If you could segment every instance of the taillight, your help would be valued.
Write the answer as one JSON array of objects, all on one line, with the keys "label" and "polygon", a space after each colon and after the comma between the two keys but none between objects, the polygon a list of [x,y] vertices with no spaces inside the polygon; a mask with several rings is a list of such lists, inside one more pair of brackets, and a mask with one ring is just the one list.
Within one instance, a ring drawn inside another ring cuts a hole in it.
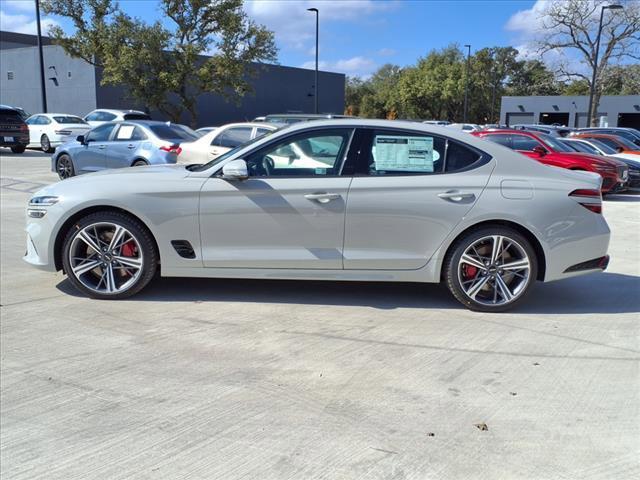
[{"label": "taillight", "polygon": [[28,126],[26,125],[28,124],[22,123],[20,126],[20,130],[24,132],[28,132],[29,130]]},{"label": "taillight", "polygon": [[168,146],[161,146],[160,149],[169,153],[172,153],[178,155],[182,152],[182,150],[180,146],[176,144]]},{"label": "taillight", "polygon": [[577,199],[579,204],[591,211],[595,213],[602,214],[602,198],[600,190],[584,189],[578,189],[571,192],[569,196]]},{"label": "taillight", "polygon": [[72,132],[69,130],[57,130],[56,129],[55,134],[60,135],[70,135]]}]

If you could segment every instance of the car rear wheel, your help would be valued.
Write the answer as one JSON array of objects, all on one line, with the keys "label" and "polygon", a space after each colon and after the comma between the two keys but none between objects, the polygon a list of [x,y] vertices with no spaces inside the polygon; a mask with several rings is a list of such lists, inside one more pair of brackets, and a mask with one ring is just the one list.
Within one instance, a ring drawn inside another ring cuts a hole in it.
[{"label": "car rear wheel", "polygon": [[61,154],[56,163],[56,170],[58,174],[60,179],[63,180],[74,176],[75,174],[73,163],[70,157],[66,154]]},{"label": "car rear wheel", "polygon": [[142,160],[137,160],[133,162],[132,167],[136,167],[149,165],[148,164],[146,161]]},{"label": "car rear wheel", "polygon": [[537,276],[537,260],[535,252],[529,241],[517,231],[508,227],[496,226],[483,228],[472,232],[459,239],[451,249],[445,260],[445,279],[448,287],[455,298],[471,310],[486,312],[496,312],[505,311],[512,308],[523,300],[530,290]]},{"label": "car rear wheel", "polygon": [[52,149],[49,138],[46,134],[43,134],[40,140],[41,146],[42,151],[46,153],[53,153],[54,149]]},{"label": "car rear wheel", "polygon": [[75,223],[72,229],[68,232],[63,245],[63,267],[70,280],[77,289],[90,297],[100,299],[119,299],[128,297],[137,293],[145,287],[155,275],[159,258],[154,241],[147,229],[135,218],[119,212],[97,212],[88,215]]},{"label": "car rear wheel", "polygon": [[20,154],[24,153],[26,149],[26,146],[15,146],[10,148],[13,153]]}]

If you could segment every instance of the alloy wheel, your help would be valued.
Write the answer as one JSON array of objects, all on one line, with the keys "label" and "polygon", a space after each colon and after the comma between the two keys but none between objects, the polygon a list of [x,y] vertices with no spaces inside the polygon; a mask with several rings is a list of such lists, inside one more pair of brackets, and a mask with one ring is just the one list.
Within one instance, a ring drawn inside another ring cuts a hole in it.
[{"label": "alloy wheel", "polygon": [[51,148],[50,140],[49,139],[47,135],[43,135],[41,138],[41,148],[43,152],[50,152]]},{"label": "alloy wheel", "polygon": [[77,231],[74,236],[69,246],[69,257],[72,275],[87,288],[97,293],[110,295],[122,293],[134,285],[142,273],[144,260],[143,253],[138,240],[129,230],[115,223],[105,222],[91,224]]},{"label": "alloy wheel", "polygon": [[531,279],[531,261],[524,248],[515,240],[503,235],[493,235],[483,237],[473,242],[464,252],[458,261],[458,280],[464,292],[470,299],[483,305],[494,306],[504,305],[512,302],[519,298],[525,290]]},{"label": "alloy wheel", "polygon": [[73,176],[73,165],[71,160],[68,156],[64,155],[59,158],[57,165],[57,169],[60,179],[66,179]]}]

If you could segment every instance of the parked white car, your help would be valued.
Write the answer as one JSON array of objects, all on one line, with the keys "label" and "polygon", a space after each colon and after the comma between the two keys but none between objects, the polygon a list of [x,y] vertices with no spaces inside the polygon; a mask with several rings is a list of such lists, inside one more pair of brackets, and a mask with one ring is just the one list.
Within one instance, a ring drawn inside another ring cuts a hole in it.
[{"label": "parked white car", "polygon": [[274,131],[278,129],[279,125],[275,124],[259,123],[249,122],[247,123],[233,123],[218,127],[192,142],[181,143],[182,152],[179,157],[179,163],[205,163],[216,158],[224,153],[266,133]]},{"label": "parked white car", "polygon": [[640,156],[632,153],[623,153],[619,152],[610,146],[600,141],[596,138],[564,138],[563,143],[567,144],[579,151],[586,153],[602,156],[606,156],[616,158],[622,160],[630,160],[636,162],[640,162]]},{"label": "parked white car", "polygon": [[36,114],[31,116],[25,121],[29,130],[29,142],[28,147],[33,148],[40,148],[45,152],[52,153],[56,147],[62,144],[74,140],[78,135],[83,135],[92,128],[92,127],[81,118],[77,116],[60,113],[47,113],[45,114]]},{"label": "parked white car", "polygon": [[135,110],[105,109],[96,109],[87,114],[84,119],[87,123],[93,127],[101,125],[108,122],[130,120],[152,120],[151,116],[144,112]]},{"label": "parked white car", "polygon": [[479,125],[475,124],[467,123],[453,123],[446,126],[450,128],[455,128],[463,131],[469,133],[482,130],[482,129]]}]

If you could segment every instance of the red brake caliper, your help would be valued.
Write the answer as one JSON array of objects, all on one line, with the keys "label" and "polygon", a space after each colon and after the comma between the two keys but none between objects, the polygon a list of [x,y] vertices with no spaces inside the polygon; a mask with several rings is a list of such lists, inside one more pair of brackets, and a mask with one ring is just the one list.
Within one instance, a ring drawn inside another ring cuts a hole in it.
[{"label": "red brake caliper", "polygon": [[[121,255],[124,257],[134,257],[136,253],[136,246],[135,244],[132,240],[122,245],[121,250]],[[130,275],[126,270],[122,270],[122,274],[125,275]]]},{"label": "red brake caliper", "polygon": [[473,279],[477,275],[478,271],[477,267],[471,265],[465,264],[463,268],[464,275],[465,279],[469,280]]}]

